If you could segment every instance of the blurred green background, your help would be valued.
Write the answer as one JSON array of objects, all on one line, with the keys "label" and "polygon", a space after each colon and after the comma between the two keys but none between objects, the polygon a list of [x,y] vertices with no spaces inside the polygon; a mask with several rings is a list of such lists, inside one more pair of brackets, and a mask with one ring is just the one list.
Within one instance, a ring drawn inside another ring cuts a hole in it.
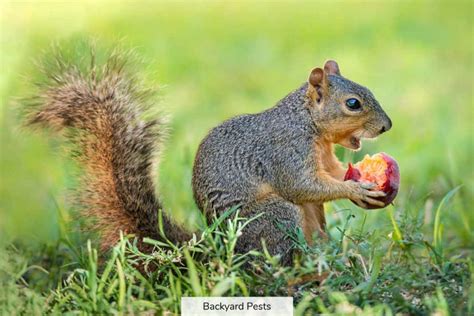
[{"label": "blurred green background", "polygon": [[[338,155],[346,161],[358,160],[366,153],[385,151],[398,159],[402,176],[401,190],[395,204],[395,214],[422,219],[427,233],[432,229],[435,208],[443,196],[454,187],[463,185],[449,206],[442,214],[444,234],[454,249],[472,249],[474,220],[473,209],[474,184],[473,155],[473,6],[471,1],[436,2],[381,2],[231,2],[125,2],[113,1],[3,3],[2,8],[0,93],[1,97],[1,168],[0,235],[3,240],[23,239],[35,244],[55,240],[60,234],[59,216],[69,217],[70,209],[66,189],[74,184],[74,168],[63,155],[58,155],[62,148],[61,141],[22,130],[16,98],[31,94],[30,73],[36,73],[34,60],[48,51],[51,43],[76,38],[94,38],[110,47],[116,40],[134,48],[147,61],[142,70],[150,82],[160,83],[162,99],[158,107],[170,115],[171,132],[165,147],[160,168],[160,191],[167,209],[192,227],[198,219],[190,184],[192,164],[196,148],[209,129],[226,119],[241,113],[256,113],[274,105],[277,101],[305,81],[312,67],[321,66],[329,58],[337,60],[343,75],[370,88],[394,122],[393,129],[375,142],[365,142],[362,151],[354,154],[338,148]],[[366,212],[344,200],[329,205],[328,215],[333,228],[346,216],[340,209],[351,208],[359,221],[367,214],[367,222],[373,230],[391,224],[385,210]]]}]

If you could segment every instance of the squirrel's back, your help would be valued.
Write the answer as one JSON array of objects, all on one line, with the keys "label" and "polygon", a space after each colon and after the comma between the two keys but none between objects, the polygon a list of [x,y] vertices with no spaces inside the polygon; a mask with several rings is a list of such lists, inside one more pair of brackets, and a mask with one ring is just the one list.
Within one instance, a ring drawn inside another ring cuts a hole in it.
[{"label": "squirrel's back", "polygon": [[270,178],[274,176],[275,170],[273,164],[277,158],[278,153],[275,149],[281,146],[290,146],[295,142],[304,142],[306,145],[296,144],[297,150],[305,150],[309,152],[310,147],[306,144],[311,142],[314,132],[311,128],[312,124],[309,120],[303,104],[306,84],[285,97],[275,106],[260,113],[237,116],[226,121],[211,130],[200,145],[195,160],[193,172],[193,188],[194,196],[199,208],[206,211],[214,210],[220,212],[237,205],[242,205],[255,199],[256,195],[260,194],[266,183],[271,182]]}]

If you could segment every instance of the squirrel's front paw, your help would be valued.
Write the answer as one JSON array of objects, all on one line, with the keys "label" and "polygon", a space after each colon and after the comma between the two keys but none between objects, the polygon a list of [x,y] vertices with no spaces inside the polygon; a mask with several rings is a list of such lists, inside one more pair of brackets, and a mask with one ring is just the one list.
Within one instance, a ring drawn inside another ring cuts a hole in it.
[{"label": "squirrel's front paw", "polygon": [[386,196],[386,193],[382,191],[376,191],[370,190],[375,187],[375,184],[370,183],[356,182],[351,180],[345,182],[349,187],[348,194],[348,198],[355,202],[358,205],[363,208],[368,208],[366,203],[377,206],[384,207],[385,203],[374,198],[381,197]]}]

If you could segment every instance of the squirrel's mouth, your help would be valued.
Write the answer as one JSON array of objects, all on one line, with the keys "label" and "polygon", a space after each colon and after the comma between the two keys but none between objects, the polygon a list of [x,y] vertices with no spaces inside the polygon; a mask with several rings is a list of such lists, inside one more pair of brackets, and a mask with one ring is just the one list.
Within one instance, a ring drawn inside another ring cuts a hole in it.
[{"label": "squirrel's mouth", "polygon": [[355,151],[360,149],[361,147],[361,136],[356,136],[352,134],[342,139],[337,142],[338,144],[344,147]]},{"label": "squirrel's mouth", "polygon": [[355,136],[351,136],[349,140],[350,144],[351,144],[351,148],[355,150],[360,149],[361,145],[361,140],[360,138]]},{"label": "squirrel's mouth", "polygon": [[349,134],[344,135],[344,137],[341,137],[336,143],[343,146],[343,147],[356,151],[360,149],[362,145],[362,139],[370,139],[375,137],[367,131],[365,130],[356,130]]}]

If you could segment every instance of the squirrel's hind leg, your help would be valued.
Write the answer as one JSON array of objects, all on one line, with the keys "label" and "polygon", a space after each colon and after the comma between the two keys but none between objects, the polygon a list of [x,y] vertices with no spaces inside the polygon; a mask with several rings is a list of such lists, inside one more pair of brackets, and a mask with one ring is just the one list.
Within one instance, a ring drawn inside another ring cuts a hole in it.
[{"label": "squirrel's hind leg", "polygon": [[302,227],[306,240],[309,245],[312,245],[314,242],[313,236],[316,231],[320,237],[327,238],[326,229],[326,223],[324,211],[324,207],[323,203],[305,203],[298,206],[301,210],[303,219],[302,222]]},{"label": "squirrel's hind leg", "polygon": [[251,222],[244,228],[242,236],[240,236],[236,246],[237,253],[245,253],[251,250],[262,250],[262,244],[261,240],[264,239],[267,249],[271,255],[280,255],[282,265],[289,265],[292,263],[293,249],[293,243],[289,235],[293,233],[297,227],[301,227],[302,220],[301,215],[301,211],[296,205],[277,196],[271,196],[266,198],[244,206],[241,215],[250,218],[261,213],[265,213]]}]

